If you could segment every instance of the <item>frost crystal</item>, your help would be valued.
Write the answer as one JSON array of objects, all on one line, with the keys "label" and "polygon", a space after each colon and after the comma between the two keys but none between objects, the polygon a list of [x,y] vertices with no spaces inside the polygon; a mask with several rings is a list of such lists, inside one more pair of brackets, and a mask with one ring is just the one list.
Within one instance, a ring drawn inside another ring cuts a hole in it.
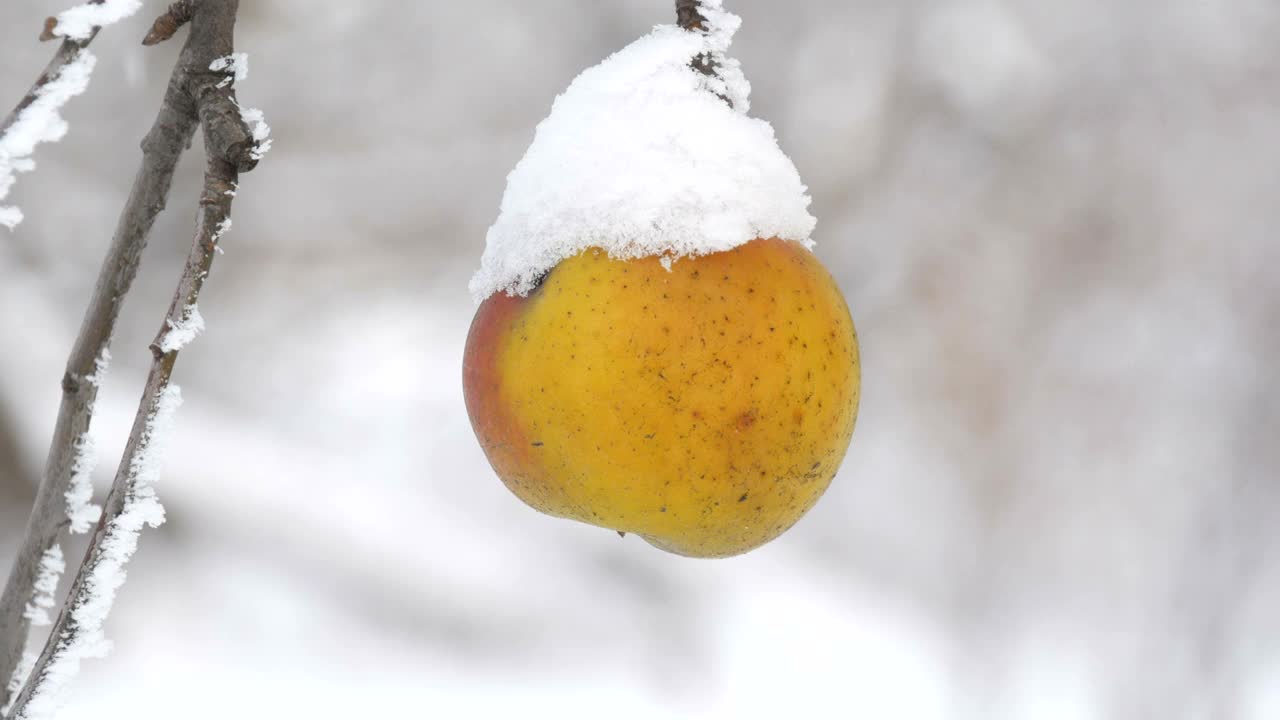
[{"label": "frost crystal", "polygon": [[249,126],[255,145],[250,154],[253,159],[260,160],[271,149],[272,143],[270,137],[270,126],[266,123],[264,114],[260,109],[240,107],[240,114],[243,121]]},{"label": "frost crystal", "polygon": [[159,475],[163,457],[164,441],[172,427],[173,417],[181,402],[181,392],[177,386],[171,384],[157,398],[154,412],[148,418],[128,470],[126,494],[120,514],[109,522],[101,538],[96,561],[90,568],[72,605],[70,629],[60,638],[51,658],[38,677],[30,698],[17,720],[43,720],[53,717],[61,704],[62,690],[78,672],[83,660],[103,656],[110,651],[110,642],[105,638],[103,627],[118,591],[126,579],[126,565],[136,551],[140,532],[144,526],[157,527],[164,522],[165,514],[153,487]]},{"label": "frost crystal", "polygon": [[[478,301],[498,291],[525,295],[557,262],[594,246],[619,259],[661,255],[669,261],[731,249],[758,237],[780,237],[808,245],[816,221],[808,212],[810,199],[791,160],[779,148],[770,124],[747,116],[750,88],[737,62],[724,55],[741,20],[722,9],[720,0],[703,0],[706,33],[664,25],[578,76],[554,103],[549,116],[537,128],[531,147],[509,176],[498,219],[489,230],[481,266],[469,287]],[[718,77],[708,77],[689,66],[698,55],[708,55],[716,63]],[[717,95],[733,101],[732,108]]]},{"label": "frost crystal", "polygon": [[0,709],[0,717],[6,717],[11,709],[28,676],[34,667],[38,658],[34,653],[25,652],[14,670],[6,686],[10,697],[9,704]]},{"label": "frost crystal", "polygon": [[[97,459],[96,444],[88,428],[75,442],[75,451],[68,488],[64,496],[71,534],[87,533],[93,525],[97,523],[101,515],[101,507],[92,503],[93,494],[92,475]],[[104,382],[111,358],[109,350],[104,347],[96,359],[94,373],[84,378],[84,382],[100,387]],[[91,422],[95,414],[92,405],[88,413]]]},{"label": "frost crystal", "polygon": [[95,3],[87,3],[68,9],[57,16],[57,22],[53,30],[54,35],[80,41],[88,39],[95,28],[107,26],[133,15],[142,5],[141,0],[105,0]]},{"label": "frost crystal", "polygon": [[[220,244],[221,239],[229,232],[232,226],[233,222],[230,217],[226,217],[216,226],[210,240],[215,251],[219,254],[223,254],[224,251]],[[236,191],[230,190],[225,192],[234,197]],[[251,153],[256,159],[261,156],[255,153]]]},{"label": "frost crystal", "polygon": [[[248,126],[255,145],[249,156],[258,161],[271,149],[272,142],[269,138],[271,128],[265,121],[264,113],[259,109],[241,107],[236,100],[232,98],[238,109],[243,122]],[[234,73],[234,80],[238,82],[248,76],[248,57],[246,53],[234,53],[214,61],[209,68],[213,70]],[[217,87],[224,87],[232,81],[230,77],[220,82]]]},{"label": "frost crystal", "polygon": [[[162,339],[159,345],[161,351],[166,353],[178,350],[186,346],[201,332],[205,329],[205,323],[196,305],[192,304],[184,308],[181,319],[177,322],[168,321],[169,328]],[[221,225],[215,233],[215,243],[216,236],[221,234]]]},{"label": "frost crystal", "polygon": [[24,616],[33,626],[46,626],[51,624],[49,610],[57,606],[55,595],[65,567],[65,559],[60,545],[55,543],[43,553],[38,567],[33,596],[25,608]]},{"label": "frost crystal", "polygon": [[239,82],[248,77],[248,53],[233,53],[219,58],[210,63],[209,69],[216,72],[223,72],[229,74],[215,87],[222,88],[234,82]]},{"label": "frost crystal", "polygon": [[96,443],[90,433],[86,431],[75,443],[75,450],[71,478],[65,496],[68,518],[70,522],[70,531],[74,534],[87,533],[101,517],[102,508],[93,503],[92,473],[96,465],[97,455]]},{"label": "frost crystal", "polygon": [[211,238],[212,243],[217,244],[226,234],[232,228],[233,222],[230,217],[226,217],[217,225]]},{"label": "frost crystal", "polygon": [[[16,181],[15,175],[20,172],[27,172],[36,168],[31,156],[37,144],[58,141],[66,134],[68,127],[59,110],[72,98],[82,93],[87,87],[97,59],[88,50],[81,50],[74,59],[61,68],[57,76],[38,89],[34,101],[19,113],[12,124],[0,137],[0,201],[6,197]],[[23,220],[23,213],[16,207],[0,206],[0,224],[12,229]]]},{"label": "frost crystal", "polygon": [[103,347],[98,355],[95,359],[94,373],[84,379],[85,381],[100,388],[105,380],[111,359],[111,355],[108,347]]}]

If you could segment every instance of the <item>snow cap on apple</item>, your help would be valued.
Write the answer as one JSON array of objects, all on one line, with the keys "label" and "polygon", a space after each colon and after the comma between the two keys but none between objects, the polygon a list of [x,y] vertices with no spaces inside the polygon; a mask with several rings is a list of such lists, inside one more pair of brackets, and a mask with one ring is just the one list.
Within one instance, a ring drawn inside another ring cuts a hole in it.
[{"label": "snow cap on apple", "polygon": [[[769,122],[748,116],[750,87],[737,61],[725,55],[741,20],[723,9],[721,0],[702,0],[706,31],[693,32],[665,24],[578,76],[554,102],[550,115],[538,125],[532,145],[509,176],[498,219],[488,232],[481,264],[469,287],[478,302],[499,291],[525,296],[549,269],[588,248],[601,248],[618,260],[661,255],[665,262],[732,249],[753,239],[775,237],[811,245],[810,236],[817,221],[807,210],[811,201],[792,161],[781,151]],[[716,64],[716,75],[706,75],[691,67],[691,61],[704,54]]]}]

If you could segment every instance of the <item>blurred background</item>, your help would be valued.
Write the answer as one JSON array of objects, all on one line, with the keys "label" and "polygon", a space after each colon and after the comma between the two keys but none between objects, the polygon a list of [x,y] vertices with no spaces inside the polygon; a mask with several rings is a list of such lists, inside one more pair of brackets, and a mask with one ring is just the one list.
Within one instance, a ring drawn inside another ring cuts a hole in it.
[{"label": "blurred background", "polygon": [[[110,660],[88,664],[75,684],[65,718],[468,717],[749,718],[796,717],[1271,720],[1280,716],[1280,12],[1275,0],[915,0],[725,0],[745,21],[733,47],[754,87],[752,114],[770,120],[812,191],[818,253],[844,289],[861,337],[865,380],[858,428],[844,466],[821,504],[780,540],[738,559],[699,562],[665,554],[634,538],[543,516],[521,505],[491,473],[467,422],[459,386],[462,345],[474,307],[466,289],[511,170],[554,98],[577,73],[675,14],[670,0],[242,3],[237,47],[251,56],[241,101],[266,110],[275,148],[242,183],[230,232],[200,305],[209,329],[182,357],[176,376],[186,395],[161,489],[170,522],[145,537],[108,629],[118,646]],[[69,137],[42,147],[10,197],[28,217],[12,234],[0,228],[0,561],[7,569],[50,438],[63,366],[180,41],[145,50],[138,43],[164,4],[150,0],[138,15],[101,33],[92,87],[68,106]],[[156,332],[190,241],[201,166],[199,147],[187,154],[124,313],[94,432],[102,449],[97,481],[105,489],[129,429]],[[11,0],[0,5],[0,109],[20,99],[55,49],[35,41],[43,19],[70,2]]]}]

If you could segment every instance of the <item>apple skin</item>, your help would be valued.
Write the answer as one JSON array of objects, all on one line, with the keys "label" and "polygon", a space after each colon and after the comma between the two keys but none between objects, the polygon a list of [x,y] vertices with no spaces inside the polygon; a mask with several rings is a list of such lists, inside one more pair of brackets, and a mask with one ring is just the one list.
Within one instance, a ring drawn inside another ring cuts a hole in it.
[{"label": "apple skin", "polygon": [[526,298],[496,292],[479,306],[467,340],[463,366],[464,394],[473,429],[494,470],[512,492],[538,511],[640,536],[658,548],[692,557],[723,557],[743,553],[772,540],[796,523],[819,499],[838,470],[853,434],[860,390],[857,336],[842,294],[816,257],[799,243],[760,238],[728,251],[677,260],[668,270],[654,257],[620,261],[595,248],[560,262]]}]

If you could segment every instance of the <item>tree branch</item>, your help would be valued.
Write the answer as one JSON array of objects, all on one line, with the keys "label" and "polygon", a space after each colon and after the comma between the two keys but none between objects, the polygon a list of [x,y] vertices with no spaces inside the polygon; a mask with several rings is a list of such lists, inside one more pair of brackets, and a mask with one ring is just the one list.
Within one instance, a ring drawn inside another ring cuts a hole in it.
[{"label": "tree branch", "polygon": [[[62,398],[44,473],[23,539],[0,599],[0,708],[9,704],[8,680],[19,665],[31,625],[23,615],[36,581],[40,558],[56,543],[61,530],[69,524],[66,498],[77,457],[77,446],[87,434],[98,389],[96,382],[98,360],[106,357],[122,302],[131,286],[154,219],[164,207],[176,163],[193,134],[197,122],[181,76],[175,71],[156,122],[142,143],[143,159],[99,275],[81,328],[62,379]],[[49,66],[6,123],[10,123],[35,98],[37,91],[89,44],[90,39],[64,41]]]},{"label": "tree branch", "polygon": [[[0,126],[0,137],[13,125],[21,112],[35,101],[41,88],[58,76],[62,69],[76,59],[79,53],[89,45],[96,36],[98,29],[94,28],[87,38],[82,40],[64,39],[54,56],[28,92],[8,115]],[[53,32],[57,22],[57,18],[51,17],[46,19],[40,38],[42,41],[56,38]],[[90,0],[90,4],[101,4],[104,0]]]},{"label": "tree branch", "polygon": [[207,164],[193,245],[165,322],[153,348],[154,360],[132,432],[97,527],[69,595],[26,686],[12,704],[11,718],[24,718],[28,705],[56,689],[58,663],[77,663],[85,645],[100,628],[92,628],[94,596],[103,584],[94,574],[110,568],[128,528],[122,516],[140,496],[139,464],[150,449],[152,424],[169,389],[169,382],[178,351],[163,339],[169,328],[188,319],[209,271],[221,232],[227,227],[238,172],[253,168],[258,153],[251,132],[241,119],[227,74],[209,69],[213,61],[231,54],[238,0],[202,0],[191,15],[191,32],[176,64],[157,119],[142,143],[143,161],[106,258],[63,379],[63,398],[45,475],[28,523],[26,537],[0,603],[0,707],[9,702],[3,685],[20,661],[29,626],[22,612],[29,599],[40,557],[56,543],[60,528],[68,524],[66,495],[76,454],[76,441],[87,432],[97,391],[96,364],[110,345],[120,306],[131,285],[155,217],[164,208],[176,164],[199,123],[203,125]]}]

